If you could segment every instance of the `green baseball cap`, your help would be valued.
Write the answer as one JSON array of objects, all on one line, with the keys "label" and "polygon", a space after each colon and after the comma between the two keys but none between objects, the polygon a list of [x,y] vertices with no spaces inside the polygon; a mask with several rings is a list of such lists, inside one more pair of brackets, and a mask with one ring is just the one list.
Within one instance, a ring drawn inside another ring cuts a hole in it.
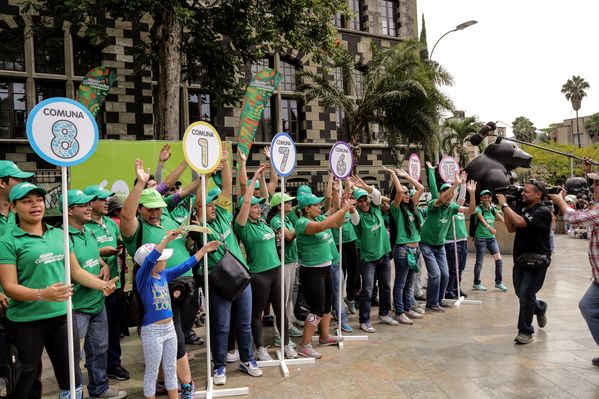
[{"label": "green baseball cap", "polygon": [[299,196],[305,194],[312,194],[312,191],[310,187],[306,185],[300,185],[302,186],[298,187],[297,192],[298,200],[299,198]]},{"label": "green baseball cap", "polygon": [[298,196],[298,207],[299,209],[303,209],[308,206],[321,203],[324,199],[323,197],[317,197],[316,195],[312,194],[303,194],[305,195]]},{"label": "green baseball cap", "polygon": [[353,193],[353,196],[356,200],[364,196],[368,196],[370,194],[364,189],[360,188],[356,188]]},{"label": "green baseball cap", "polygon": [[445,183],[441,185],[439,189],[439,192],[442,192],[448,189],[453,185],[449,183]]},{"label": "green baseball cap", "polygon": [[[82,191],[78,189],[72,189],[67,191],[67,201],[68,207],[75,205],[87,204],[98,198],[94,195],[87,195]],[[62,208],[62,193],[59,197],[59,203]]]},{"label": "green baseball cap", "polygon": [[115,195],[115,193],[109,191],[98,185],[87,186],[83,191],[84,193],[88,195],[93,195],[97,197],[97,199],[107,199],[107,198]]},{"label": "green baseball cap", "polygon": [[[256,204],[262,203],[265,202],[265,198],[258,198],[254,196],[252,196],[251,203],[252,206]],[[240,196],[237,203],[237,207],[240,208],[242,205],[244,200],[244,196]]]},{"label": "green baseball cap", "polygon": [[492,195],[492,192],[490,190],[484,189],[486,190],[482,190],[479,195],[482,197],[484,195]]},{"label": "green baseball cap", "polygon": [[154,188],[143,189],[139,203],[147,208],[164,208],[168,206],[164,201],[160,193]]},{"label": "green baseball cap", "polygon": [[29,193],[34,191],[43,196],[47,194],[46,190],[35,185],[31,183],[23,182],[25,183],[20,183],[14,186],[11,190],[9,197],[9,201],[12,203],[17,200],[21,199],[28,195]]},{"label": "green baseball cap", "polygon": [[260,182],[257,180],[254,185],[254,188],[255,190],[260,189]]},{"label": "green baseball cap", "polygon": [[272,197],[270,202],[270,206],[271,208],[277,206],[283,202],[286,202],[291,201],[296,198],[291,196],[290,196],[286,194],[285,192],[283,196],[282,196],[280,192],[276,192]]},{"label": "green baseball cap", "polygon": [[206,204],[208,204],[215,200],[221,193],[221,189],[217,187],[216,187],[209,190],[206,197]]},{"label": "green baseball cap", "polygon": [[16,178],[25,179],[31,178],[35,173],[26,172],[22,171],[14,162],[6,160],[2,160],[0,163],[0,178],[8,177],[12,177]]}]

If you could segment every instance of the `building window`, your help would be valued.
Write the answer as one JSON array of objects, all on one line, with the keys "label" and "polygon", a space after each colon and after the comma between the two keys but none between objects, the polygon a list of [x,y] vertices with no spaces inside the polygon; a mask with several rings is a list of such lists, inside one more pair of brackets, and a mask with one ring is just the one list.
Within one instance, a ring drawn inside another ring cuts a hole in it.
[{"label": "building window", "polygon": [[26,94],[25,90],[26,86],[24,81],[12,81],[0,80],[0,138],[25,137],[26,113]]},{"label": "building window", "polygon": [[198,121],[204,121],[212,124],[213,117],[211,97],[210,94],[202,93],[198,91],[189,90],[188,98],[189,104],[189,124]]},{"label": "building window", "polygon": [[62,37],[48,36],[50,37],[36,37],[35,42],[35,72],[39,73],[58,74],[65,75],[64,43],[64,38]]},{"label": "building window", "polygon": [[255,75],[260,71],[264,69],[272,67],[272,63],[270,58],[265,58],[263,59],[257,60],[256,62],[252,63],[250,71],[251,71],[251,78]]},{"label": "building window", "polygon": [[344,92],[344,82],[342,68],[340,67],[335,67],[333,70],[333,74],[334,86],[339,90],[343,92]]},{"label": "building window", "polygon": [[358,69],[354,69],[354,75],[355,95],[357,97],[363,97],[364,92],[363,85],[363,75],[362,71]]},{"label": "building window", "polygon": [[77,37],[79,36],[73,36],[73,51],[74,73],[77,76],[84,76],[92,69],[98,66],[101,66],[102,61],[101,50],[91,44],[88,39]]},{"label": "building window", "polygon": [[340,13],[336,11],[333,17],[333,25],[339,28],[344,28],[343,19]]},{"label": "building window", "polygon": [[339,108],[336,108],[336,126],[337,138],[340,139],[347,137],[348,132],[348,128],[344,110]]},{"label": "building window", "polygon": [[270,142],[274,136],[275,129],[275,125],[273,122],[273,110],[272,106],[273,102],[273,97],[267,104],[266,104],[256,131],[254,139],[255,142]]},{"label": "building window", "polygon": [[289,133],[293,137],[295,141],[299,141],[302,137],[301,130],[301,122],[299,114],[299,101],[295,98],[291,97],[285,98],[285,97],[281,99],[281,108],[282,130]]},{"label": "building window", "polygon": [[362,18],[362,8],[360,0],[349,0],[349,8],[353,13],[352,18],[349,22],[349,28],[355,30],[361,30],[362,26],[361,24]]},{"label": "building window", "polygon": [[21,29],[11,29],[0,32],[0,70],[23,71],[25,70],[24,55],[24,41],[23,34]]},{"label": "building window", "polygon": [[395,5],[395,1],[385,0],[380,0],[381,27],[382,31],[380,32],[384,35],[397,36],[396,24]]},{"label": "building window", "polygon": [[44,81],[36,80],[36,103],[39,103],[44,100],[49,98],[56,97],[66,97],[66,91],[64,82],[50,81]]},{"label": "building window", "polygon": [[282,79],[280,85],[281,91],[297,91],[296,84],[296,67],[288,62],[281,60],[280,71],[282,75]]}]

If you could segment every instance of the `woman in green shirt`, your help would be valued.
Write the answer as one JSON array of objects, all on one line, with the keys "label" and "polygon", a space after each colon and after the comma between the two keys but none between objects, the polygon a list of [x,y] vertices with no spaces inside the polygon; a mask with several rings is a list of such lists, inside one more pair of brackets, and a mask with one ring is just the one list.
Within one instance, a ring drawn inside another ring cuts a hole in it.
[{"label": "woman in green shirt", "polygon": [[[73,288],[64,284],[64,235],[62,230],[53,228],[42,221],[45,211],[44,198],[46,191],[30,183],[20,183],[11,190],[9,199],[18,221],[0,240],[0,282],[6,294],[11,299],[7,312],[10,342],[17,348],[22,365],[22,371],[19,381],[11,398],[26,398],[35,393],[34,381],[37,377],[42,353],[45,348],[52,362],[60,391],[59,398],[70,397],[69,365],[68,360],[66,301],[73,295]],[[114,280],[104,281],[82,269],[73,251],[69,253],[71,275],[74,281],[86,287],[102,291],[104,295],[108,295],[115,290]],[[79,377],[79,345],[74,345],[75,373],[75,382],[78,399],[82,394],[82,382]],[[79,342],[77,324],[73,324],[74,342]]]},{"label": "woman in green shirt", "polygon": [[282,334],[285,346],[284,351],[287,358],[297,357],[297,353],[289,343],[287,314],[281,314],[281,287],[282,283],[280,271],[281,263],[276,247],[274,230],[265,221],[262,217],[262,211],[261,204],[265,202],[265,198],[257,198],[253,196],[254,184],[262,175],[268,165],[260,165],[245,193],[241,207],[235,221],[234,231],[243,243],[246,251],[249,269],[253,276],[251,281],[252,291],[252,333],[256,349],[255,355],[258,360],[263,361],[272,360],[262,340],[262,314],[267,304],[271,302],[277,320],[283,320],[284,330]]}]

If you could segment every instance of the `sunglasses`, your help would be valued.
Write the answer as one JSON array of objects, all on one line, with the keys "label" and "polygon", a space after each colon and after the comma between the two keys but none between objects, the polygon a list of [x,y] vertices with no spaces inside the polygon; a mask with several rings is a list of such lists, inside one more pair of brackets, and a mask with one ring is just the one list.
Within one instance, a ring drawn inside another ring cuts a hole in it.
[{"label": "sunglasses", "polygon": [[537,179],[530,179],[527,183],[535,186],[540,191],[544,193],[546,188],[545,189],[545,184],[536,180]]}]

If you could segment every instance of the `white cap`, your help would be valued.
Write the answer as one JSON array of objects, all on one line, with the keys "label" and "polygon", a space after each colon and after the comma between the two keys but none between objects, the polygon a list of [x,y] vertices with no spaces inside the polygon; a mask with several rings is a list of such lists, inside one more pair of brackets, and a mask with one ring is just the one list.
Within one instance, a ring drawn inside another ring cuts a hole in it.
[{"label": "white cap", "polygon": [[[154,249],[156,245],[152,243],[147,243],[138,248],[133,258],[136,263],[141,266],[146,258]],[[170,258],[173,254],[173,249],[165,248],[162,253],[158,260],[166,260]]]},{"label": "white cap", "polygon": [[566,202],[571,203],[576,203],[577,201],[577,199],[575,195],[566,195],[565,198]]}]

